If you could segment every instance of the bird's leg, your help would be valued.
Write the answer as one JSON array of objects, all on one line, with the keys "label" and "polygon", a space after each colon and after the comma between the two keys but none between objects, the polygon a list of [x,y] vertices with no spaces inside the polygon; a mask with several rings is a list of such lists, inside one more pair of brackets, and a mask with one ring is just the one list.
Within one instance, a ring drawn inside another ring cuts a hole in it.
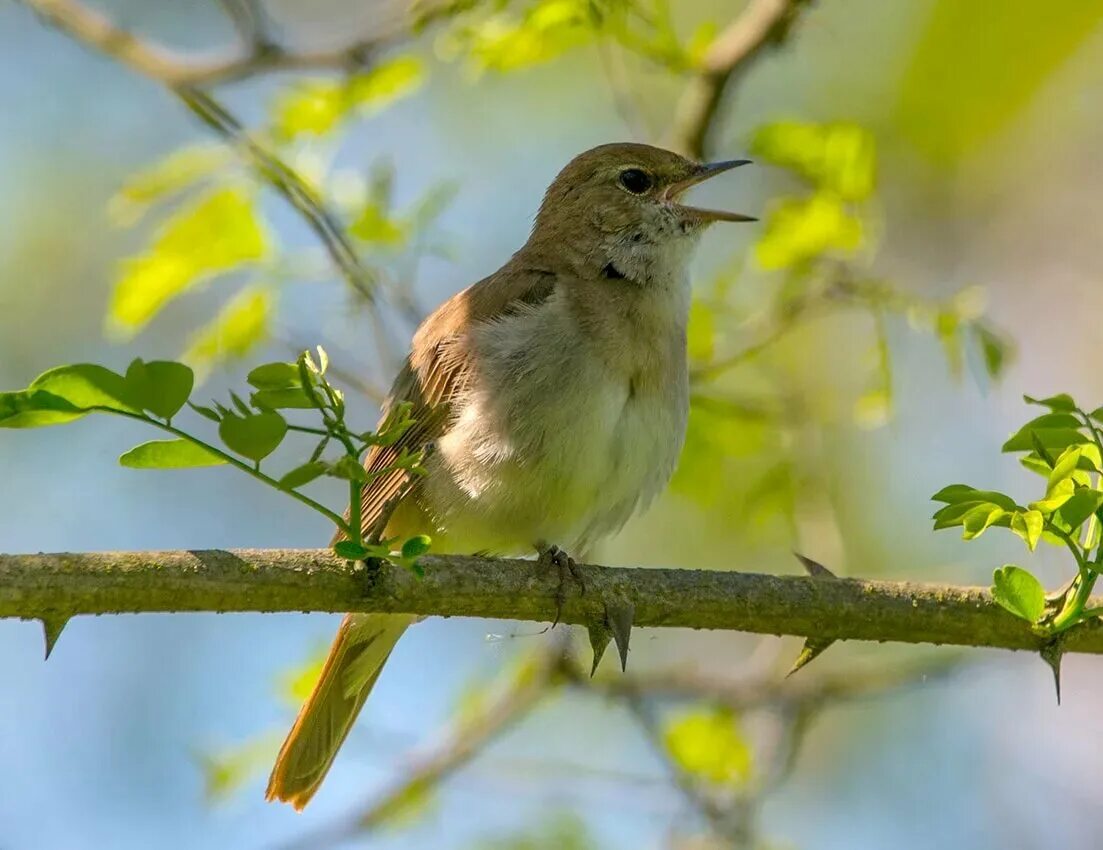
[{"label": "bird's leg", "polygon": [[546,568],[554,566],[558,574],[558,583],[555,596],[556,604],[556,613],[552,628],[558,625],[567,596],[568,583],[571,579],[579,585],[580,595],[584,595],[586,590],[585,580],[582,572],[574,560],[565,551],[554,545],[538,544],[536,548],[539,553],[538,563]]}]

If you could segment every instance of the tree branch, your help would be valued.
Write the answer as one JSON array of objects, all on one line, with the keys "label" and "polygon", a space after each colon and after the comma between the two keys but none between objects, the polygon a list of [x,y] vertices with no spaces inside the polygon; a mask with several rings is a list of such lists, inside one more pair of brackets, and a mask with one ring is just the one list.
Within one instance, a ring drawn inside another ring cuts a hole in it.
[{"label": "tree branch", "polygon": [[780,45],[785,41],[800,13],[811,0],[749,0],[741,14],[718,35],[706,53],[701,68],[686,88],[677,106],[669,144],[673,149],[697,160],[705,158],[718,113],[726,93],[735,79],[746,71],[766,47]]},{"label": "tree branch", "polygon": [[[340,561],[327,550],[202,550],[166,552],[0,555],[0,616],[54,620],[85,614],[204,611],[262,611],[385,612],[435,616],[463,616],[548,622],[555,616],[555,578],[532,561],[456,556],[423,556],[424,580],[392,565],[368,568]],[[1028,626],[999,607],[985,588],[944,585],[675,569],[643,569],[585,566],[587,594],[567,600],[561,620],[585,625],[605,619],[605,599],[633,603],[635,626],[722,629],[813,637],[822,640],[865,640],[1038,650],[1045,644]],[[1071,630],[1063,637],[1062,651],[1103,653],[1103,622],[1093,620]]]},{"label": "tree branch", "polygon": [[[268,72],[276,71],[357,69],[369,63],[377,52],[408,32],[404,27],[334,48],[313,50],[287,48],[259,39],[229,51],[201,56],[182,53],[135,35],[111,21],[108,17],[74,0],[21,0],[24,4],[49,23],[74,38],[110,56],[140,74],[174,88],[208,86],[236,81]],[[235,26],[242,27],[235,16]]]}]

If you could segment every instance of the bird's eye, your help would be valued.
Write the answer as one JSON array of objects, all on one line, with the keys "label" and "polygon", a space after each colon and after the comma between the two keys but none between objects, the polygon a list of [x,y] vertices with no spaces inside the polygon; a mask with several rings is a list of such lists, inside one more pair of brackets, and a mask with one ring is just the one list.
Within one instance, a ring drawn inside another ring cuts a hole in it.
[{"label": "bird's eye", "polygon": [[634,168],[630,168],[623,171],[619,176],[619,182],[621,186],[631,193],[639,195],[648,191],[653,185],[652,179],[647,173],[640,169]]}]

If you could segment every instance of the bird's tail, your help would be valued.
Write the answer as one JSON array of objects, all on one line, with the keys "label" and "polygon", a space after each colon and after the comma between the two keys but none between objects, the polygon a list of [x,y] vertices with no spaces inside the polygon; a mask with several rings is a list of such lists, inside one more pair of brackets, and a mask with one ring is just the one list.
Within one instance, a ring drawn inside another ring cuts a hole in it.
[{"label": "bird's tail", "polygon": [[291,803],[297,811],[303,809],[317,791],[396,643],[414,619],[408,615],[372,614],[349,614],[344,619],[326,660],[319,680],[300,712],[279,753],[268,784],[267,799]]}]

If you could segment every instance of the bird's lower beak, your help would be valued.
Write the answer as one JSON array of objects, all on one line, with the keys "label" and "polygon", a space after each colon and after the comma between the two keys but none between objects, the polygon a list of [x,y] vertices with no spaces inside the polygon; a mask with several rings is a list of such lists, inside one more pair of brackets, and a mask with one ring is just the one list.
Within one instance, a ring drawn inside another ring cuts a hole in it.
[{"label": "bird's lower beak", "polygon": [[750,160],[733,160],[713,163],[702,164],[692,176],[669,186],[663,193],[663,200],[675,203],[681,212],[704,223],[716,221],[745,222],[753,222],[759,220],[755,217],[732,212],[694,207],[677,203],[679,197],[690,188],[719,174],[750,163]]}]

